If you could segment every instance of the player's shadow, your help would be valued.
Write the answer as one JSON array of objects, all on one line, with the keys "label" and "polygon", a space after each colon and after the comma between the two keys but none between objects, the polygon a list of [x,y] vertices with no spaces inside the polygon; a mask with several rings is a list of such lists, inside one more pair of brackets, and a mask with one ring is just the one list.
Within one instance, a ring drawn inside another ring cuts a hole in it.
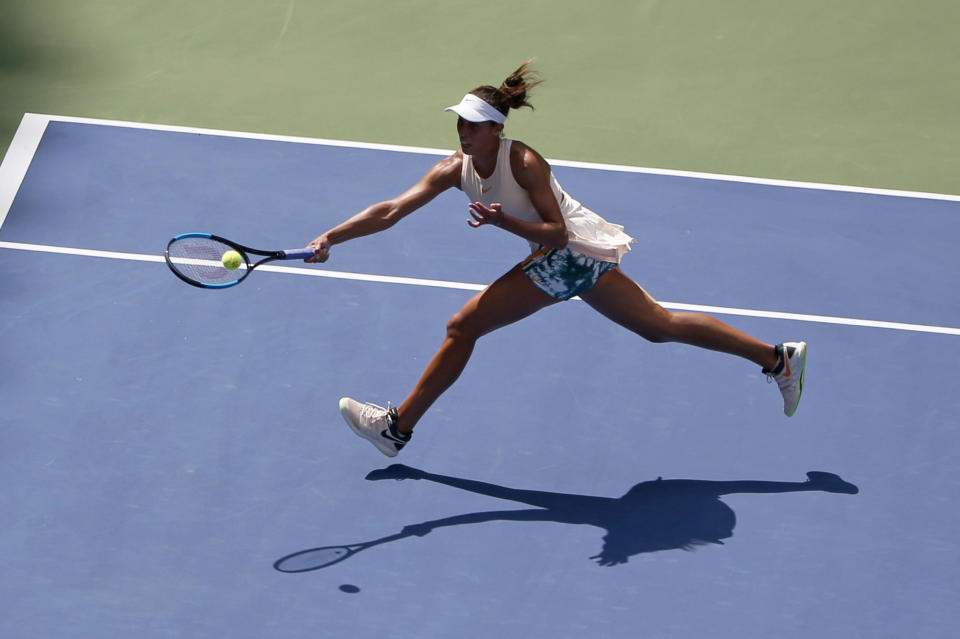
[{"label": "player's shadow", "polygon": [[[468,513],[406,526],[401,532],[360,545],[365,548],[411,536],[424,536],[438,528],[494,521],[552,522],[595,526],[606,531],[600,553],[590,558],[606,567],[626,563],[632,555],[674,549],[689,550],[698,545],[719,544],[732,536],[736,520],[733,510],[719,498],[731,494],[762,494],[819,491],[833,493],[858,494],[858,488],[832,473],[811,471],[804,482],[750,481],[712,481],[681,479],[658,479],[637,484],[619,498],[590,496],[517,489],[466,479],[430,473],[398,464],[368,473],[367,480],[425,480],[474,493],[528,505],[534,509],[506,510]],[[296,569],[285,570],[282,559],[275,564],[278,570],[297,572],[324,567],[330,563],[312,566],[308,564],[311,551],[302,551],[288,557],[297,557],[301,562]]]}]

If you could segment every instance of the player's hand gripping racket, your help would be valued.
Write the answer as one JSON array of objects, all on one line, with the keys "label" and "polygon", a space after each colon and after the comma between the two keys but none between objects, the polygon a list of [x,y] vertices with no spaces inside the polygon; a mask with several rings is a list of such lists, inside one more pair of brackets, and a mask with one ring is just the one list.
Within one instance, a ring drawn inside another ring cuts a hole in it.
[{"label": "player's hand gripping racket", "polygon": [[[205,233],[185,233],[172,238],[168,243],[165,254],[166,263],[174,274],[186,283],[203,288],[226,288],[239,284],[257,267],[269,262],[279,260],[304,260],[314,255],[314,250],[310,248],[272,251],[267,251],[250,248],[218,236]],[[232,251],[239,253],[240,263],[235,267],[226,254]],[[263,256],[259,261],[251,262],[250,255]]]}]

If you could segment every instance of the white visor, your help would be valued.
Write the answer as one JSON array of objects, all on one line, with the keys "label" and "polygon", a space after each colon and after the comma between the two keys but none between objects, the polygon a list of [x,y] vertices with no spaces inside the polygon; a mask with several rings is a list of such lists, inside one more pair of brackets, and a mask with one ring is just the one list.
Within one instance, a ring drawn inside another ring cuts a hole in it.
[{"label": "white visor", "polygon": [[506,119],[505,115],[482,99],[472,94],[467,93],[463,98],[459,104],[446,108],[445,111],[451,111],[456,113],[465,120],[472,122],[482,122],[491,121],[502,124]]}]

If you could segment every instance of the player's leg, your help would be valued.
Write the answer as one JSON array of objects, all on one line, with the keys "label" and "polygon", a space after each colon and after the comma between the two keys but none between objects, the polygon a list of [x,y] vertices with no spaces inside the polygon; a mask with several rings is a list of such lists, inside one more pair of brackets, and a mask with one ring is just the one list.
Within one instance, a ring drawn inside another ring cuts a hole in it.
[{"label": "player's leg", "polygon": [[398,408],[390,409],[346,398],[340,400],[341,414],[356,434],[368,440],[384,454],[393,457],[405,446],[415,425],[432,404],[459,377],[471,355],[476,341],[485,334],[519,320],[558,301],[545,293],[531,283],[518,265],[468,301],[448,322],[445,338],[410,394]]},{"label": "player's leg", "polygon": [[806,357],[806,344],[802,342],[773,345],[765,343],[708,315],[701,313],[669,311],[660,305],[637,284],[618,269],[612,269],[603,275],[592,288],[579,296],[589,305],[613,321],[653,342],[679,342],[739,356],[758,364],[778,385],[784,398],[784,411],[789,417],[795,411],[802,392]]},{"label": "player's leg", "polygon": [[615,322],[653,342],[679,342],[736,355],[747,359],[766,369],[771,369],[778,363],[774,346],[760,341],[706,314],[687,312],[673,312],[662,307],[642,288],[618,269],[612,269],[603,275],[590,290],[581,294],[581,298],[592,307]]},{"label": "player's leg", "polygon": [[476,341],[485,334],[529,316],[537,311],[558,301],[535,287],[518,265],[468,301],[448,322],[445,338],[411,393],[398,408],[398,430],[408,434],[437,398],[459,377],[471,355]]}]

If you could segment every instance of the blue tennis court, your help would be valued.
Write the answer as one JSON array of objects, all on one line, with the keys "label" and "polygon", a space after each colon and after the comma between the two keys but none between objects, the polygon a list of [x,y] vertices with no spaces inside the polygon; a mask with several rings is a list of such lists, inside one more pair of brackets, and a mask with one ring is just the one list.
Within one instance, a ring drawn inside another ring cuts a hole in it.
[{"label": "blue tennis court", "polygon": [[[337,246],[326,265],[285,264],[223,292],[192,289],[173,277],[161,259],[165,242],[178,232],[208,231],[263,248],[296,248],[373,201],[392,196],[416,181],[441,152],[28,115],[0,172],[0,295],[3,482],[4,636],[277,637],[567,637],[951,637],[957,622],[960,422],[951,363],[960,356],[960,298],[955,294],[960,198],[558,163],[554,171],[568,192],[639,239],[622,268],[668,307],[703,309],[764,341],[805,340],[809,345],[807,388],[796,416],[785,419],[776,387],[745,361],[680,345],[646,343],[573,299],[482,339],[464,375],[423,420],[396,467],[347,429],[336,408],[344,394],[382,404],[402,400],[439,344],[446,321],[474,292],[525,257],[526,242],[490,228],[470,229],[463,196],[443,195],[387,233]],[[358,552],[327,568],[317,567],[315,549],[347,544]]]}]

